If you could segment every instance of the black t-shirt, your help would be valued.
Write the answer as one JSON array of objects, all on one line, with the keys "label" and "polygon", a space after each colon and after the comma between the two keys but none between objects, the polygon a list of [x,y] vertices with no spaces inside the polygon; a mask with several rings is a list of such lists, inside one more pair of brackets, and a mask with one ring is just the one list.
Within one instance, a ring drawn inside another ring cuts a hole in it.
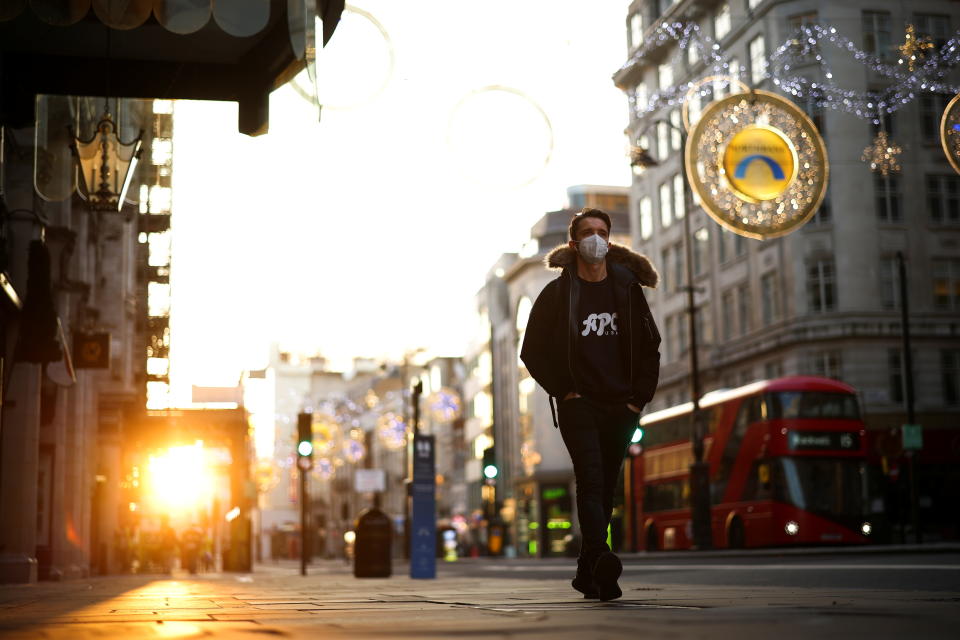
[{"label": "black t-shirt", "polygon": [[[578,310],[577,362],[582,394],[590,398],[613,402],[626,401],[630,394],[629,380],[624,370],[620,341],[625,338],[626,327],[622,326],[618,317],[612,279],[608,277],[601,282],[590,282],[579,279],[580,291]],[[621,327],[625,333],[622,339],[620,331]]]}]

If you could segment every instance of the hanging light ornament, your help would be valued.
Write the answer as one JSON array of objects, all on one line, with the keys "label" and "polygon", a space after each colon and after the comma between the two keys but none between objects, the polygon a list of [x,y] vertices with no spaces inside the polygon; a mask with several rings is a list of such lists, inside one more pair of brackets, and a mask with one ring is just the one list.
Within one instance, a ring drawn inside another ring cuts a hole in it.
[{"label": "hanging light ornament", "polygon": [[335,466],[331,460],[331,459],[325,457],[317,460],[315,463],[311,472],[314,477],[318,479],[325,480],[329,479],[335,475]]},{"label": "hanging light ornament", "polygon": [[279,483],[280,477],[277,467],[272,459],[267,459],[261,458],[254,463],[253,476],[258,492],[265,493],[273,489]]},{"label": "hanging light ornament", "polygon": [[345,459],[352,463],[360,462],[366,454],[366,448],[364,444],[361,440],[352,437],[345,440],[342,447],[342,453]]},{"label": "hanging light ornament", "polygon": [[[772,52],[765,76],[790,97],[811,98],[817,106],[845,112],[866,119],[874,119],[878,109],[891,113],[914,101],[923,93],[960,93],[960,86],[950,82],[947,76],[960,62],[960,32],[956,33],[937,50],[928,40],[911,36],[906,44],[908,52],[900,63],[894,63],[862,49],[832,26],[815,24],[804,26]],[[695,23],[661,22],[614,76],[626,76],[633,67],[646,65],[668,41],[676,42],[676,62],[689,56],[692,64],[704,66],[700,75],[718,75],[737,80],[740,70],[733,68],[727,60],[728,52]],[[664,107],[680,105],[699,79],[677,85],[664,86],[649,95],[626,89],[629,105],[639,122],[637,129],[644,129],[645,120]],[[839,85],[829,59],[842,56],[865,67],[886,80],[883,90],[860,91]],[[826,44],[831,45],[830,56],[826,50]]]},{"label": "hanging light ornament", "polygon": [[401,417],[391,412],[381,415],[377,422],[378,430],[378,436],[382,444],[391,450],[397,450],[402,448],[406,443],[407,426]]},{"label": "hanging light ornament", "polygon": [[334,450],[341,435],[341,430],[336,417],[330,413],[322,412],[314,412],[312,422],[313,444],[315,453],[322,456],[330,453]]},{"label": "hanging light ornament", "polygon": [[902,170],[898,158],[903,149],[897,144],[889,139],[887,132],[882,130],[877,133],[872,144],[865,148],[861,157],[862,161],[869,163],[871,171],[886,177],[893,173],[898,173]]},{"label": "hanging light ornament", "polygon": [[917,37],[913,23],[906,26],[905,40],[904,44],[900,45],[898,49],[902,57],[898,60],[898,64],[904,64],[905,61],[910,72],[913,72],[918,62],[926,57],[926,51],[935,47],[928,37]]},{"label": "hanging light ornament", "polygon": [[432,419],[438,422],[449,422],[458,418],[461,414],[461,401],[458,393],[450,388],[444,387],[428,396],[427,403],[429,413]]},{"label": "hanging light ornament", "polygon": [[948,161],[956,172],[960,174],[960,93],[952,98],[945,109],[940,121],[940,133],[941,145]]},{"label": "hanging light ornament", "polygon": [[525,470],[528,475],[533,475],[536,467],[542,461],[542,457],[536,450],[532,440],[526,440],[521,446],[521,459]]},{"label": "hanging light ornament", "polygon": [[141,152],[143,131],[131,142],[122,142],[119,138],[116,125],[110,112],[105,108],[103,117],[97,126],[97,130],[89,140],[83,140],[77,137],[71,127],[71,149],[79,165],[82,185],[88,205],[93,211],[117,212],[121,209]]}]

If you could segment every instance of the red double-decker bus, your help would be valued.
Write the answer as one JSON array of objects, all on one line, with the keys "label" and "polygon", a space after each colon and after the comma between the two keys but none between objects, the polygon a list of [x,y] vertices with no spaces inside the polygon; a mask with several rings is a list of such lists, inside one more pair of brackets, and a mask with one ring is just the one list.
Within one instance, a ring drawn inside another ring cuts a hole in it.
[{"label": "red double-decker bus", "polygon": [[[871,509],[873,504],[864,425],[854,387],[826,378],[798,376],[753,383],[734,390],[712,392],[701,399],[702,419],[706,427],[704,461],[709,464],[713,547],[731,548],[833,543],[868,543],[876,525]],[[692,537],[689,465],[694,460],[690,438],[692,403],[688,403],[644,416],[630,451],[625,480],[626,532],[637,550],[683,549],[691,547]]]}]

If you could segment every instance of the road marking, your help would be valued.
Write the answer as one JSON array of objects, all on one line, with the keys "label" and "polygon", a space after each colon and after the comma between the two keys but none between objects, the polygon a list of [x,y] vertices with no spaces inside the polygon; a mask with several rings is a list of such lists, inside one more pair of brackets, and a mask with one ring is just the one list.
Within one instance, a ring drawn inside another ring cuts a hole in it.
[{"label": "road marking", "polygon": [[[742,570],[746,571],[759,570],[846,570],[944,570],[955,571],[960,570],[960,565],[906,564],[753,564],[747,565],[743,564],[624,564],[623,572],[652,571],[714,570],[723,571]],[[498,571],[521,572],[533,571],[544,572],[564,570],[568,567],[556,565],[544,566],[485,566],[481,568],[487,571]]]},{"label": "road marking", "polygon": [[598,609],[673,609],[698,610],[704,608],[696,606],[668,605],[623,601],[597,602],[587,603],[532,603],[528,605],[521,604],[513,605],[472,605],[471,608],[501,612],[527,612],[569,610]]}]

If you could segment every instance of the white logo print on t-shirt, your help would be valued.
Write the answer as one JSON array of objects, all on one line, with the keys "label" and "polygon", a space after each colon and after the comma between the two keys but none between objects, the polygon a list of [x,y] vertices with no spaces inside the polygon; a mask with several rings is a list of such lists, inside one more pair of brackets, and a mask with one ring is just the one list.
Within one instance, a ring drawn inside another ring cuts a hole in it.
[{"label": "white logo print on t-shirt", "polygon": [[618,330],[617,325],[617,312],[611,313],[602,313],[598,314],[594,313],[590,314],[583,322],[584,328],[580,335],[585,337],[593,330],[598,336],[607,335],[617,335]]}]

